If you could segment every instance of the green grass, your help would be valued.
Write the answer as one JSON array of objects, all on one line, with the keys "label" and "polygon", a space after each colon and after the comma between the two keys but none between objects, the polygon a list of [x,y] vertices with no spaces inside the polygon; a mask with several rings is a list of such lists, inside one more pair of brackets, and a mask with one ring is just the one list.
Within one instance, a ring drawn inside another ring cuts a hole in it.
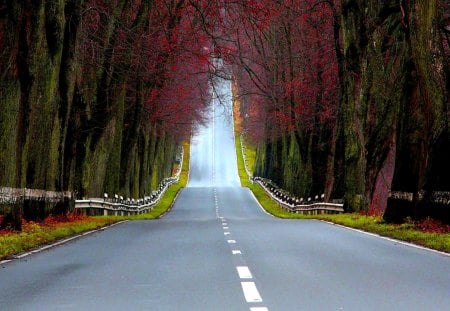
[{"label": "green grass", "polygon": [[424,232],[415,228],[414,223],[406,223],[398,225],[386,223],[381,217],[346,213],[347,214],[305,216],[302,218],[307,218],[318,219],[365,231],[378,234],[382,236],[388,237],[408,242],[449,253],[450,253],[450,233],[436,233]]},{"label": "green grass", "polygon": [[33,223],[25,224],[22,232],[18,233],[12,233],[0,234],[0,259],[4,259],[16,254],[65,238],[78,234],[103,227],[117,222],[123,220],[123,218],[110,216],[103,216],[99,217],[89,217],[75,221],[44,225]]},{"label": "green grass", "polygon": [[167,212],[171,206],[178,192],[187,184],[189,164],[189,143],[184,143],[184,157],[179,182],[170,186],[166,191],[161,199],[152,210],[144,214],[124,217],[116,216],[76,217],[72,221],[52,223],[54,222],[47,222],[42,224],[32,223],[24,224],[23,232],[0,233],[0,260],[38,247],[47,244],[75,235],[107,226],[120,221],[129,220],[148,220],[158,218]]},{"label": "green grass", "polygon": [[149,220],[158,218],[165,214],[171,207],[173,203],[175,198],[180,190],[186,186],[188,179],[190,152],[189,144],[185,142],[184,147],[184,154],[182,166],[182,170],[180,174],[179,182],[170,186],[166,191],[161,199],[155,206],[155,207],[148,212],[143,214],[129,217],[130,220]]},{"label": "green grass", "polygon": [[[407,223],[399,225],[391,224],[386,223],[381,217],[361,215],[352,213],[338,214],[307,215],[292,213],[281,208],[279,204],[272,199],[259,184],[252,184],[249,180],[244,167],[244,163],[240,143],[240,136],[237,132],[236,139],[236,147],[238,162],[238,170],[242,186],[247,187],[252,191],[263,208],[269,213],[279,218],[292,219],[316,219],[330,222],[352,228],[357,229],[408,242],[445,252],[450,253],[450,234],[424,232],[415,228],[414,223]],[[247,152],[253,149],[245,147],[247,164],[254,163],[254,154]]]}]

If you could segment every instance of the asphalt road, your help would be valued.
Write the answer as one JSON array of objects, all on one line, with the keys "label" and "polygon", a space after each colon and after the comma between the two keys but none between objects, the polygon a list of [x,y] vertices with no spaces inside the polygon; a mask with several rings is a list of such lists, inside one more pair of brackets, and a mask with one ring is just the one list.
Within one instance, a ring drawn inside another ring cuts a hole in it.
[{"label": "asphalt road", "polygon": [[[163,218],[155,221],[128,222],[37,254],[5,264],[0,268],[0,310],[255,310],[450,310],[450,257],[317,221],[279,220],[263,212],[248,189],[241,188],[237,177],[229,98],[216,99],[208,126],[198,128],[192,144],[191,168],[189,185],[181,192],[172,211]],[[229,91],[229,83],[223,82],[221,89],[226,95]]]}]

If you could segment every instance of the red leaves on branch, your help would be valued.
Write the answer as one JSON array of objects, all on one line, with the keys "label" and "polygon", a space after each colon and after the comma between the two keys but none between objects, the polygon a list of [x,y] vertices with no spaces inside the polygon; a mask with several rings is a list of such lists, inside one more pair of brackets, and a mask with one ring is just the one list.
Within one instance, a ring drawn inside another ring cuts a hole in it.
[{"label": "red leaves on branch", "polygon": [[[94,63],[104,60],[105,55],[112,53],[112,73],[127,71],[128,84],[134,85],[137,80],[144,83],[145,109],[149,122],[162,124],[166,131],[186,131],[192,123],[199,121],[208,96],[207,74],[212,65],[211,55],[222,58],[226,65],[233,65],[233,75],[238,85],[238,96],[246,103],[248,114],[246,121],[248,132],[257,131],[252,135],[260,138],[277,137],[289,131],[309,130],[318,125],[334,126],[338,93],[337,63],[333,43],[333,14],[329,1],[295,0],[281,1],[268,0],[252,1],[212,1],[157,0],[150,4],[137,0],[132,1],[117,14],[118,1],[89,0],[83,17],[84,29],[84,61]],[[113,42],[105,42],[102,37],[114,28]],[[255,126],[262,116],[274,122],[268,122],[269,126]],[[116,16],[115,28],[105,16]],[[141,21],[141,11],[147,8],[145,22]]]},{"label": "red leaves on branch", "polygon": [[188,5],[176,8],[176,12],[170,11],[173,7],[169,5],[164,5],[164,1],[159,1],[160,10],[155,18],[163,16],[170,19],[177,15],[175,24],[169,22],[151,26],[152,35],[146,43],[146,47],[151,51],[146,57],[147,61],[145,78],[149,86],[145,100],[145,107],[151,122],[159,122],[163,130],[168,131],[176,136],[188,134],[192,125],[202,119],[202,113],[207,97],[208,85],[207,76],[209,61],[209,43],[206,36],[201,30],[199,25],[195,26],[192,13],[193,8]]},{"label": "red leaves on branch", "polygon": [[[211,46],[203,24],[199,23],[197,8],[192,5],[203,6],[212,12],[209,1],[192,2],[181,0],[157,0],[150,3],[136,0],[123,4],[119,1],[88,0],[82,19],[82,44],[80,48],[84,74],[89,75],[99,74],[96,68],[104,68],[111,83],[125,83],[127,92],[126,104],[131,107],[142,96],[145,104],[145,122],[159,124],[160,132],[169,132],[177,136],[182,132],[184,136],[189,135],[191,124],[201,121],[208,88],[207,76],[209,65]],[[134,89],[139,83],[144,87],[141,91]],[[124,128],[128,128],[131,123],[128,119],[124,124]],[[86,85],[85,90],[95,86]]]},{"label": "red leaves on branch", "polygon": [[[239,88],[239,94],[251,111],[264,110],[268,120],[264,135],[255,132],[255,137],[277,137],[291,131],[302,130],[309,130],[321,124],[331,128],[335,123],[338,100],[338,68],[333,38],[333,12],[329,2],[308,0],[280,2],[268,0],[266,1],[249,1],[237,4],[229,12],[230,19],[240,21],[240,27],[233,30],[232,38],[235,43],[234,62],[234,72]],[[246,124],[254,124],[257,120],[249,120],[253,114],[249,114]],[[257,128],[253,125],[248,127],[248,132]],[[257,109],[253,105],[263,106]]]}]

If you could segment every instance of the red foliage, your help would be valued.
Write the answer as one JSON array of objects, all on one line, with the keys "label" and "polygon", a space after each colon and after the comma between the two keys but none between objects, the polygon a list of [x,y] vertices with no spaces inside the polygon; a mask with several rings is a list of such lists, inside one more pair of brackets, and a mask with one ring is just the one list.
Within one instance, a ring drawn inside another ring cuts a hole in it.
[{"label": "red foliage", "polygon": [[426,218],[426,219],[419,221],[415,222],[415,225],[416,229],[426,232],[433,233],[444,233],[442,234],[450,233],[450,225],[446,224],[434,219],[430,218]]},{"label": "red foliage", "polygon": [[84,216],[78,213],[70,213],[66,215],[49,215],[42,223],[42,225],[53,225],[61,223],[70,222],[76,222],[85,220],[89,217],[88,216]]},{"label": "red foliage", "polygon": [[[28,221],[26,219],[22,219],[22,231],[26,232],[31,230],[32,231],[34,227],[38,226],[45,227],[56,227],[61,224],[68,223],[73,223],[82,222],[88,220],[89,218],[88,216],[84,216],[78,213],[74,212],[66,215],[51,215],[44,219],[46,220],[40,222]],[[0,235],[15,234],[13,233],[17,233],[13,230],[5,229],[0,230]],[[4,216],[0,214],[0,224],[2,223]]]},{"label": "red foliage", "polygon": [[[161,130],[171,133],[178,137],[189,135],[192,125],[202,119],[202,112],[208,97],[208,86],[207,75],[209,63],[210,45],[207,37],[202,31],[199,24],[194,23],[193,7],[189,5],[174,8],[168,5],[164,5],[164,1],[160,1],[159,5],[160,9],[152,20],[156,22],[151,28],[153,33],[143,43],[145,55],[146,73],[143,78],[148,82],[148,88],[146,92],[145,107],[151,122],[161,124]],[[174,15],[178,16],[177,23],[170,23]]]},{"label": "red foliage", "polygon": [[[252,136],[266,138],[277,137],[287,132],[298,130],[311,130],[319,124],[332,128],[335,123],[338,100],[338,68],[333,38],[333,11],[329,3],[308,0],[279,2],[268,0],[264,1],[240,3],[228,11],[230,20],[239,20],[240,28],[232,28],[230,32],[236,46],[234,54],[234,71],[239,87],[239,95],[245,102],[249,110],[263,110],[267,119],[264,136],[257,132]],[[261,121],[248,119],[244,125],[249,133],[256,128],[253,124]],[[260,108],[250,108],[258,104]]]},{"label": "red foliage", "polygon": [[[331,128],[335,123],[338,92],[337,63],[334,49],[332,1],[295,0],[279,1],[270,0],[252,1],[210,1],[156,0],[150,4],[139,0],[135,0],[121,9],[112,40],[104,40],[105,34],[111,31],[110,16],[117,16],[118,1],[89,0],[83,18],[83,64],[102,62],[111,53],[111,63],[103,67],[110,71],[110,76],[127,72],[126,86],[130,106],[136,102],[137,93],[133,89],[139,80],[144,84],[145,108],[149,122],[163,125],[160,130],[182,136],[188,134],[193,123],[201,121],[203,109],[208,98],[207,72],[215,65],[211,61],[211,55],[222,58],[226,65],[233,65],[233,73],[238,85],[238,95],[247,107],[248,114],[244,126],[254,138],[263,139],[278,136],[290,131],[303,130],[309,131],[318,126]],[[146,9],[145,23],[139,23],[139,13]],[[257,125],[261,117],[268,121],[263,127]],[[87,69],[85,73],[96,74],[92,69]]]},{"label": "red foliage", "polygon": [[[220,11],[208,1],[157,0],[150,3],[139,0],[133,0],[121,8],[116,1],[88,0],[82,20],[82,35],[83,41],[81,51],[84,75],[98,75],[97,67],[105,70],[108,82],[112,84],[120,82],[127,92],[126,105],[132,108],[144,96],[145,108],[145,116],[144,123],[158,124],[158,132],[168,132],[177,137],[189,135],[193,123],[200,121],[208,91],[207,75],[209,64],[211,44],[205,30],[206,21],[211,21],[217,17],[212,13]],[[95,93],[90,84],[82,87],[88,93]],[[200,11],[205,15],[205,23],[198,23]],[[128,128],[132,120],[125,119],[123,128]],[[141,89],[137,90],[136,85],[142,85]]]}]

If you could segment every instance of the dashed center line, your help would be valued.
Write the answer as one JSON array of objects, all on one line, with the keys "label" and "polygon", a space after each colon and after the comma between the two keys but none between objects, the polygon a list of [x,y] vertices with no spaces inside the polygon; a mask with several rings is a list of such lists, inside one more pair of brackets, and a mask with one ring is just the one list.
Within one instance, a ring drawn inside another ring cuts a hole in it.
[{"label": "dashed center line", "polygon": [[246,266],[240,266],[236,267],[236,268],[239,275],[240,279],[252,279],[252,275],[248,267]]},{"label": "dashed center line", "polygon": [[248,303],[261,302],[262,302],[262,299],[258,291],[254,282],[241,282],[242,289],[246,300]]},{"label": "dashed center line", "polygon": [[[263,301],[259,292],[254,282],[246,281],[241,283],[241,285],[246,302],[250,304],[250,311],[269,311],[268,307],[261,306],[255,307],[251,307],[251,304],[257,304]],[[231,231],[229,230],[228,223],[225,217],[219,215],[219,206],[218,199],[216,191],[214,191],[215,206],[217,219],[220,219],[224,232],[224,236],[231,237]],[[253,276],[248,266],[238,265],[236,268],[240,280],[252,280]],[[242,255],[241,250],[237,249],[231,249],[233,255]],[[227,242],[229,244],[237,244],[237,241],[233,239],[228,239]],[[241,257],[233,257],[238,261],[245,264],[245,260]]]}]

